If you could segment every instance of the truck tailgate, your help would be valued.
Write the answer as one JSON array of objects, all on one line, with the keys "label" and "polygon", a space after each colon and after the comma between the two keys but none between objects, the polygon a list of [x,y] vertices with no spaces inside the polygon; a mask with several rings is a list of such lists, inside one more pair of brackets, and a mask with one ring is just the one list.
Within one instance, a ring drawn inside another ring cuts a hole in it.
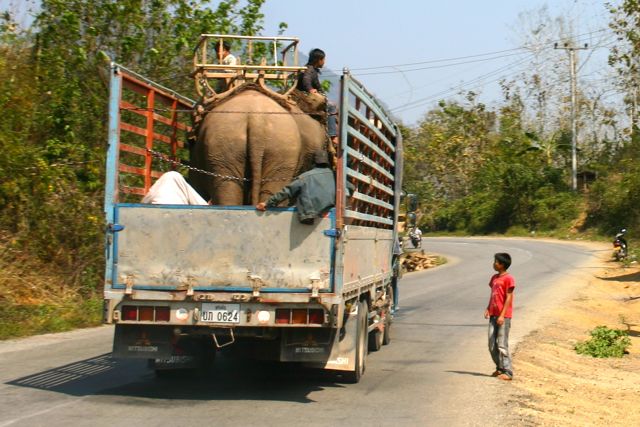
[{"label": "truck tailgate", "polygon": [[174,290],[189,287],[201,291],[249,291],[258,283],[262,292],[304,291],[311,289],[312,280],[319,280],[321,291],[330,291],[333,285],[331,279],[334,244],[334,239],[323,232],[335,227],[333,211],[326,218],[317,218],[314,225],[300,224],[294,209],[276,209],[261,213],[250,207],[177,206],[157,205],[121,204],[115,206],[115,222],[125,228],[114,234],[112,250],[112,288],[131,286],[135,289]]}]

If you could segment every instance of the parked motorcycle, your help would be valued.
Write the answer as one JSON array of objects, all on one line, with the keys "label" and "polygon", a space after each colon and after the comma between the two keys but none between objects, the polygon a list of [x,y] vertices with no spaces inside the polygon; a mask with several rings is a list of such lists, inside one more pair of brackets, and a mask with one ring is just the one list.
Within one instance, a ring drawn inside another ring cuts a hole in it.
[{"label": "parked motorcycle", "polygon": [[623,236],[626,234],[627,230],[623,228],[617,233],[613,242],[614,252],[614,257],[617,261],[621,261],[628,256],[628,245],[626,240]]}]

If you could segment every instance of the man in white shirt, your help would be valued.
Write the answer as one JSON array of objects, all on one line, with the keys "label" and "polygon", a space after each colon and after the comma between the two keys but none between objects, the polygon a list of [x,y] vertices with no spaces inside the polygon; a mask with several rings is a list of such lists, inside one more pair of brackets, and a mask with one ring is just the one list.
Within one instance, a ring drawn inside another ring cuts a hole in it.
[{"label": "man in white shirt", "polygon": [[226,65],[237,65],[237,58],[230,53],[230,45],[227,41],[222,41],[217,44],[217,49],[216,50],[218,58],[221,64]]},{"label": "man in white shirt", "polygon": [[183,176],[178,172],[174,171],[170,171],[163,174],[151,187],[142,200],[142,203],[159,204],[199,205],[207,205],[208,203],[188,184]]}]

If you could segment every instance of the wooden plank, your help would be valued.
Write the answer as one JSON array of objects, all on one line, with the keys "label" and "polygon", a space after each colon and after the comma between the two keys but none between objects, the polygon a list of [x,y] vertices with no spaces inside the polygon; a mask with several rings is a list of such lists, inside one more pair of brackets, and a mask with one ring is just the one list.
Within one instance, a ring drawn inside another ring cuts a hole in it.
[{"label": "wooden plank", "polygon": [[119,172],[123,172],[144,176],[145,174],[145,170],[144,168],[136,167],[120,163],[118,167]]},{"label": "wooden plank", "polygon": [[138,187],[120,186],[120,189],[119,189],[121,193],[132,194],[141,195],[139,196],[144,196],[146,193],[143,188]]},{"label": "wooden plank", "polygon": [[146,151],[144,148],[138,147],[132,145],[120,143],[120,150],[123,151],[139,155],[144,156],[146,155]]},{"label": "wooden plank", "polygon": [[353,195],[352,197],[355,199],[368,203],[376,205],[384,208],[393,211],[394,208],[392,204],[386,202],[376,198],[367,195],[356,191]]},{"label": "wooden plank", "polygon": [[152,156],[150,150],[153,150],[154,134],[154,110],[157,97],[157,92],[152,89],[149,89],[147,97],[147,120],[146,127],[147,131],[145,144],[147,151],[145,154],[145,164],[144,185],[145,191],[148,191],[152,184],[151,180]]},{"label": "wooden plank", "polygon": [[254,70],[258,70],[288,72],[296,72],[303,71],[307,68],[304,66],[265,65],[251,64],[231,65],[223,64],[201,63],[195,63],[194,67],[205,72],[209,72],[209,70],[221,70],[222,73],[225,70],[239,71]]},{"label": "wooden plank", "polygon": [[388,163],[390,167],[393,167],[395,163],[390,157],[375,144],[374,144],[366,137],[361,133],[352,127],[348,125],[348,133],[375,151],[379,155]]},{"label": "wooden plank", "polygon": [[361,213],[355,211],[349,210],[345,210],[345,217],[367,221],[375,222],[387,225],[393,225],[393,221],[394,220],[378,216]]},{"label": "wooden plank", "polygon": [[[185,124],[166,117],[156,113],[154,116],[154,120],[169,126],[172,128],[176,128],[180,130],[189,131],[191,126]],[[177,109],[173,109],[172,114],[173,115],[177,114]]]},{"label": "wooden plank", "polygon": [[[213,79],[232,79],[238,77],[238,74],[232,72],[226,73],[215,73],[205,72],[204,75],[206,78]],[[267,80],[285,80],[289,78],[294,73],[283,74],[264,74],[264,78]],[[239,75],[241,79],[245,79],[249,80],[252,79],[256,79],[262,75],[255,73],[246,73]]]},{"label": "wooden plank", "polygon": [[153,136],[154,140],[161,142],[168,143],[166,144],[171,144],[172,142],[171,138],[165,135],[154,133]]},{"label": "wooden plank", "polygon": [[355,109],[350,107],[348,113],[354,116],[361,123],[374,132],[385,144],[392,152],[395,152],[395,148],[385,135],[374,125],[359,111]]},{"label": "wooden plank", "polygon": [[138,135],[146,137],[148,132],[144,129],[134,125],[124,122],[120,121],[120,126],[121,130],[122,130],[134,133]]},{"label": "wooden plank", "polygon": [[[378,118],[382,120],[385,126],[395,137],[396,135],[395,127],[387,117],[388,116],[381,107],[374,103],[370,102],[371,96],[367,94],[365,90],[356,83],[353,78],[349,78],[348,90],[355,96],[357,101],[360,101],[364,103],[372,110],[373,110]],[[358,107],[355,108],[359,109]]]},{"label": "wooden plank", "polygon": [[[157,87],[145,83],[137,79],[126,73],[123,73],[123,88],[125,88],[146,97],[149,91],[151,91],[156,94],[156,100],[161,102],[166,105],[171,105],[173,101],[176,97],[167,90],[167,92]],[[181,105],[187,108],[192,108],[192,106],[180,100]]]},{"label": "wooden plank", "polygon": [[372,178],[353,170],[354,169],[346,168],[347,175],[353,177],[366,184],[370,184],[392,196],[394,195],[393,189],[383,184]]},{"label": "wooden plank", "polygon": [[[171,119],[154,112],[154,121],[160,122],[169,126],[173,128],[176,128],[181,130],[188,131],[192,128],[190,125],[177,121],[175,122]],[[126,101],[121,101],[120,106],[121,109],[137,114],[146,118],[147,112],[146,108],[139,107]],[[176,110],[177,109],[173,109],[172,114],[175,114]]]},{"label": "wooden plank", "polygon": [[350,147],[346,148],[347,153],[350,157],[358,160],[359,161],[364,163],[382,174],[388,178],[392,181],[394,181],[394,176],[378,164],[369,158],[365,155]]},{"label": "wooden plank", "polygon": [[[143,168],[136,167],[128,165],[122,164],[119,165],[119,171],[142,176],[146,175],[145,174],[145,172]],[[154,178],[158,178],[164,174],[165,172],[160,171],[152,170],[150,174],[150,176]]]}]

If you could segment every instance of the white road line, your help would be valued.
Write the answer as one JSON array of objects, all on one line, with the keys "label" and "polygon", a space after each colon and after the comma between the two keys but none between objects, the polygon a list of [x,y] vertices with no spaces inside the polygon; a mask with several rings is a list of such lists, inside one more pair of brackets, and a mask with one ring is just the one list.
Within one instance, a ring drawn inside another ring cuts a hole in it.
[{"label": "white road line", "polygon": [[0,427],[4,427],[9,426],[18,422],[44,414],[45,414],[54,410],[68,406],[74,404],[83,399],[84,398],[78,398],[40,411],[30,414],[25,415],[11,420],[7,420],[0,423]]}]

